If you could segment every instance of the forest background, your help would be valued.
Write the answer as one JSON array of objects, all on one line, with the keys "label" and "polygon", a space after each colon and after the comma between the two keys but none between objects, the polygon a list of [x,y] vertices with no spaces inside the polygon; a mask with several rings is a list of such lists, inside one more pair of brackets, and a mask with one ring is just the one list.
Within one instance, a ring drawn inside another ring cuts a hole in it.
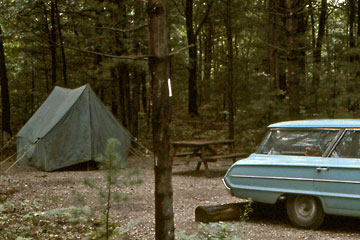
[{"label": "forest background", "polygon": [[[167,26],[169,34],[170,69],[172,89],[171,106],[172,119],[170,127],[172,139],[197,138],[235,138],[239,151],[252,151],[261,138],[265,126],[273,122],[292,119],[358,117],[360,105],[359,90],[360,66],[359,38],[360,34],[360,1],[352,0],[343,1],[337,0],[241,0],[168,0],[167,5]],[[1,0],[0,17],[0,51],[2,131],[7,136],[15,134],[38,108],[55,86],[74,88],[89,83],[103,102],[135,137],[148,140],[151,132],[151,83],[148,69],[149,49],[148,16],[145,2],[140,0]]]},{"label": "forest background", "polygon": [[[172,205],[171,170],[168,139],[226,138],[235,139],[238,152],[250,152],[254,150],[269,123],[293,119],[332,118],[355,118],[359,116],[360,100],[358,95],[360,72],[360,0],[168,0],[0,0],[0,69],[2,132],[4,143],[19,130],[43,102],[55,86],[74,88],[88,83],[103,102],[131,133],[136,138],[150,146],[151,132],[154,154],[156,239],[174,239],[174,229]],[[169,102],[167,86],[167,77],[171,83],[172,95]]]}]

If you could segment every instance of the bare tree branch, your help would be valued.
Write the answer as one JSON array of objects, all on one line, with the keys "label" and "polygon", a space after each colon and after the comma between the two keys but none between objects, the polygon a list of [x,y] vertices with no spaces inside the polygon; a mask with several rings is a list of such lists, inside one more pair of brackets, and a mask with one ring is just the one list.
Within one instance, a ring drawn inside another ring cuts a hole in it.
[{"label": "bare tree branch", "polygon": [[150,55],[132,56],[123,56],[108,54],[94,51],[82,49],[74,47],[57,44],[58,46],[62,46],[65,48],[77,51],[93,54],[102,56],[107,57],[119,59],[128,60],[147,60],[151,57]]},{"label": "bare tree branch", "polygon": [[197,46],[194,44],[190,44],[192,45],[189,45],[177,50],[170,53],[169,54],[168,56],[172,56],[176,55],[185,50],[192,47]]},{"label": "bare tree branch", "polygon": [[144,25],[143,25],[129,29],[121,29],[109,27],[100,26],[96,26],[86,25],[86,26],[98,29],[104,29],[106,30],[115,31],[123,33],[137,31],[147,27],[148,25],[146,24]]}]

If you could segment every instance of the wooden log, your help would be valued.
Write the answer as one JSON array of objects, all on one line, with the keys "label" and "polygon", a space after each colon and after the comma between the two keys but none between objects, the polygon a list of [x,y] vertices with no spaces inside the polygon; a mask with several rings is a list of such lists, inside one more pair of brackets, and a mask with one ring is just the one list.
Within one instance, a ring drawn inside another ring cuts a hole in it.
[{"label": "wooden log", "polygon": [[221,205],[211,206],[198,206],[195,210],[195,221],[200,222],[208,223],[209,222],[228,221],[229,220],[238,220],[242,214],[245,206],[249,202],[244,202],[240,203],[234,203]]}]

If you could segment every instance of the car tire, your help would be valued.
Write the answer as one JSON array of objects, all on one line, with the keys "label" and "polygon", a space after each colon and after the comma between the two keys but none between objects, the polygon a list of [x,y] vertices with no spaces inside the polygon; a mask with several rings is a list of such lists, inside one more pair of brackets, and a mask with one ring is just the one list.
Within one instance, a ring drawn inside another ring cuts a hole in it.
[{"label": "car tire", "polygon": [[320,227],[323,221],[325,214],[322,205],[321,201],[317,198],[312,196],[306,195],[291,195],[287,197],[286,206],[288,216],[293,225],[300,228],[307,229],[316,229]]}]

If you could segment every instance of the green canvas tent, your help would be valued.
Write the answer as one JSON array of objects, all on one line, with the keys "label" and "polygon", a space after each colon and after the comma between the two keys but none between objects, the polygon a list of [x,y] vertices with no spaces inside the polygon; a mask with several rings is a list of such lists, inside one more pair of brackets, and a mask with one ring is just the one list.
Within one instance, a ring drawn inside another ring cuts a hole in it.
[{"label": "green canvas tent", "polygon": [[101,102],[92,90],[88,84],[75,89],[68,89],[56,87],[41,106],[17,134],[17,155],[20,165],[29,166],[48,171],[54,170],[95,159],[100,154],[104,153],[109,138],[115,138],[119,140],[122,145],[118,148],[121,159],[125,160],[131,139],[131,135],[116,119]]}]

